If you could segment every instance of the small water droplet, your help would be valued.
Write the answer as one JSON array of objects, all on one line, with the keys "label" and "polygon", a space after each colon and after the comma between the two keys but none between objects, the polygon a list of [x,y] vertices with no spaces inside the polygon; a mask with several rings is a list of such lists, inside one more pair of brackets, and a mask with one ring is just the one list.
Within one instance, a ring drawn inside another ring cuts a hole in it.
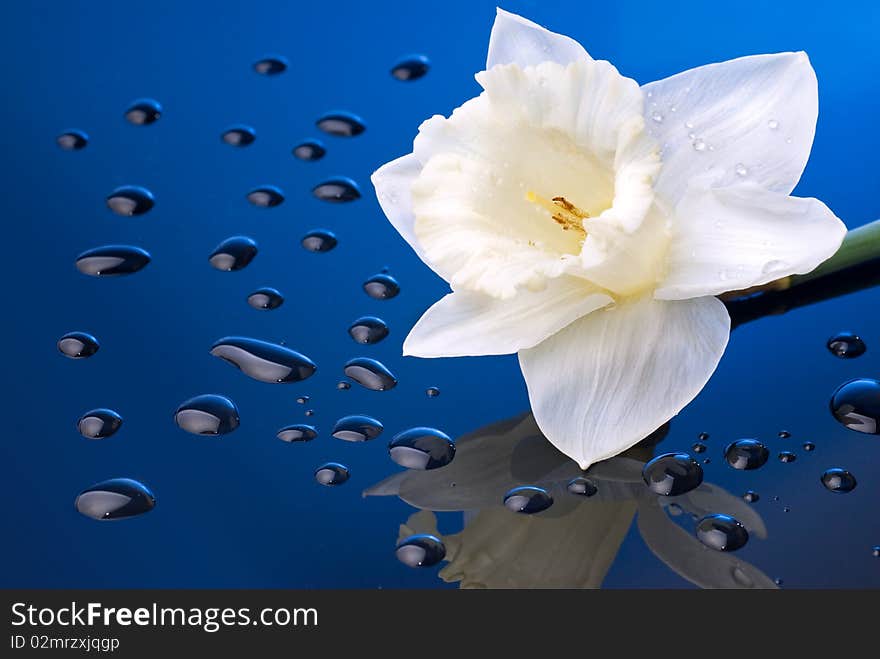
[{"label": "small water droplet", "polygon": [[209,256],[209,262],[215,269],[227,272],[240,270],[244,268],[254,259],[258,252],[257,243],[249,237],[241,236],[233,236],[222,241]]},{"label": "small water droplet", "polygon": [[315,410],[311,409],[309,409],[304,412],[305,416],[310,417],[314,416],[315,414]]},{"label": "small water droplet", "polygon": [[790,512],[791,510],[790,506],[784,506],[783,508],[783,512],[786,513]]},{"label": "small water droplet", "polygon": [[286,442],[308,442],[313,440],[318,436],[318,432],[313,426],[304,424],[293,424],[284,427],[277,431],[276,436],[279,439]]},{"label": "small water droplet", "polygon": [[696,443],[692,445],[692,449],[694,453],[700,453],[705,452],[707,447],[704,444]]},{"label": "small water droplet", "polygon": [[80,417],[77,423],[77,429],[82,436],[88,439],[102,439],[110,437],[117,432],[122,425],[123,421],[122,417],[116,412],[112,410],[104,408],[98,408],[87,412]]},{"label": "small water droplet", "polygon": [[316,481],[320,484],[327,486],[336,486],[344,483],[350,478],[350,470],[345,466],[336,462],[328,462],[317,468],[314,475]]},{"label": "small water droplet", "polygon": [[145,188],[140,186],[123,186],[115,189],[107,196],[106,201],[107,206],[115,213],[122,216],[132,216],[144,214],[152,209],[156,203],[153,194]]},{"label": "small water droplet", "polygon": [[344,367],[344,372],[347,377],[366,388],[375,391],[385,391],[394,388],[397,384],[397,379],[390,370],[377,360],[369,358],[355,358],[346,363]]},{"label": "small water droplet", "polygon": [[385,322],[380,318],[373,316],[364,316],[355,320],[348,329],[348,332],[354,341],[361,344],[373,344],[377,343],[389,335],[389,330]]},{"label": "small water droplet", "polygon": [[231,336],[223,338],[214,343],[210,350],[211,354],[231,364],[253,379],[268,383],[290,383],[303,380],[313,375],[317,367],[309,358],[302,354],[283,346],[251,338]]},{"label": "small water droplet", "polygon": [[277,75],[284,72],[288,67],[288,63],[287,59],[279,55],[268,55],[253,63],[253,70],[259,74],[268,76]]},{"label": "small water droplet", "polygon": [[749,503],[755,503],[760,499],[760,495],[756,492],[752,490],[748,490],[741,496],[745,501]]},{"label": "small water droplet", "polygon": [[567,491],[572,494],[585,497],[591,497],[598,493],[598,488],[593,481],[585,477],[579,476],[581,477],[576,477],[569,481],[566,487]]},{"label": "small water droplet", "polygon": [[748,542],[748,533],[744,526],[737,520],[730,516],[722,514],[711,514],[704,517],[696,524],[696,536],[706,546],[719,551],[735,551],[743,547]]},{"label": "small water droplet", "polygon": [[807,441],[803,445],[803,449],[808,452],[811,452],[815,450],[815,444],[812,442]]},{"label": "small water droplet", "polygon": [[326,148],[319,140],[305,140],[292,149],[292,154],[300,160],[309,161],[318,161],[326,155]]},{"label": "small water droplet", "polygon": [[706,150],[707,146],[705,142],[702,138],[695,138],[692,143],[692,146],[695,151],[702,152]]},{"label": "small water droplet", "polygon": [[770,119],[769,121],[768,119],[767,125],[769,129],[774,130],[778,129],[779,125],[778,121],[774,119]]},{"label": "small water droplet", "polygon": [[734,170],[737,176],[743,177],[747,176],[748,170],[743,163],[736,163]]},{"label": "small water droplet", "polygon": [[425,55],[417,54],[402,57],[393,67],[390,72],[395,79],[402,81],[413,81],[422,77],[427,74],[430,68],[430,61]]},{"label": "small water droplet", "polygon": [[846,493],[855,489],[857,482],[856,478],[847,470],[840,468],[832,468],[825,471],[821,477],[821,482],[827,490],[840,493]]},{"label": "small water droplet", "polygon": [[98,341],[95,337],[88,333],[75,331],[64,334],[57,342],[58,350],[67,357],[73,359],[84,359],[92,356],[99,350],[100,346]]},{"label": "small water droplet", "polygon": [[446,548],[440,539],[433,535],[427,534],[417,534],[402,539],[397,545],[395,554],[400,561],[410,567],[430,567],[442,561],[446,555]]},{"label": "small water droplet", "polygon": [[427,388],[425,392],[427,397],[432,398],[439,396],[441,392],[438,387],[431,386]]},{"label": "small water droplet", "polygon": [[689,121],[686,121],[684,124],[685,127],[690,130],[691,129],[695,128],[694,127],[693,123]]},{"label": "small water droplet", "polygon": [[252,205],[263,208],[276,207],[283,203],[285,199],[283,192],[277,186],[266,185],[254,189],[247,193],[246,198]]},{"label": "small water droplet", "polygon": [[676,496],[691,491],[700,485],[703,480],[703,469],[692,457],[684,453],[667,453],[656,457],[644,465],[642,472],[643,479],[650,490],[659,495],[666,496]]},{"label": "small water droplet", "polygon": [[660,112],[654,111],[651,115],[652,120],[657,123],[662,123],[662,122],[664,118],[662,114]]},{"label": "small water droplet", "polygon": [[778,437],[781,439],[786,439],[791,437],[791,433],[789,431],[785,430],[780,430],[778,433]]},{"label": "small water droplet", "polygon": [[778,454],[778,458],[780,462],[786,463],[790,463],[796,461],[796,454],[790,451],[783,451]]},{"label": "small water droplet", "polygon": [[75,500],[75,507],[78,512],[90,518],[103,521],[121,519],[145,513],[153,509],[156,503],[155,495],[147,486],[140,482],[129,478],[114,478],[93,485],[80,493]]},{"label": "small water droplet", "polygon": [[452,461],[455,455],[455,446],[451,439],[444,433],[434,428],[416,427],[404,431],[395,435],[389,444],[389,455],[394,462],[406,468],[420,470],[432,470],[446,466]]},{"label": "small water droplet", "polygon": [[364,282],[363,287],[364,291],[371,297],[375,299],[384,300],[390,299],[396,297],[400,292],[400,286],[396,279],[390,275],[381,273],[371,277]]},{"label": "small water droplet", "polygon": [[89,140],[88,136],[85,132],[78,130],[71,130],[61,134],[56,137],[56,143],[59,148],[66,151],[80,150],[86,147]]},{"label": "small water droplet", "polygon": [[299,404],[305,404],[309,402],[310,400],[310,396],[306,395],[301,396],[297,397],[296,402]]},{"label": "small water droplet", "polygon": [[359,187],[356,182],[347,177],[338,177],[324,181],[313,188],[312,192],[315,197],[323,201],[334,203],[346,203],[354,201],[361,197],[361,193]]},{"label": "small water droplet", "polygon": [[541,512],[549,508],[553,503],[553,498],[548,491],[540,487],[534,486],[522,486],[511,489],[504,495],[503,502],[506,507],[511,511],[523,514],[533,514]]},{"label": "small water droplet", "polygon": [[365,124],[361,118],[351,113],[342,111],[344,112],[331,112],[324,115],[316,121],[316,126],[321,130],[331,135],[343,137],[353,137],[362,134],[366,128]]},{"label": "small water droplet", "polygon": [[384,428],[383,424],[377,419],[364,415],[350,415],[341,418],[336,422],[331,433],[333,437],[342,440],[352,442],[362,442],[371,440],[377,437],[383,432]]},{"label": "small water droplet", "polygon": [[782,578],[776,578],[775,577],[774,582],[777,586],[782,586],[784,582]]},{"label": "small water droplet", "polygon": [[316,229],[308,233],[302,238],[301,243],[302,247],[308,251],[319,253],[329,252],[338,245],[338,241],[335,235],[331,231],[322,229]]},{"label": "small water droplet", "polygon": [[223,142],[231,146],[240,147],[245,147],[250,145],[255,141],[256,137],[255,131],[252,127],[245,125],[235,125],[229,127],[222,133],[221,138]]},{"label": "small water droplet", "polygon": [[683,508],[679,504],[675,503],[670,503],[666,509],[668,514],[672,517],[678,517],[682,516],[685,512]]},{"label": "small water droplet", "polygon": [[728,464],[735,469],[742,470],[750,470],[757,469],[764,465],[767,461],[769,456],[769,452],[765,445],[754,439],[740,439],[728,445],[725,449],[724,457]]},{"label": "small water droplet", "polygon": [[880,545],[875,545],[877,546],[872,547],[872,555],[875,557],[880,557]]},{"label": "small water droplet", "polygon": [[351,384],[349,382],[345,381],[339,381],[336,386],[337,390],[348,390],[351,388]]},{"label": "small water droplet", "polygon": [[146,98],[134,101],[125,112],[124,116],[126,120],[135,125],[148,125],[156,122],[161,116],[163,110],[161,105],[157,100]]},{"label": "small water droplet", "polygon": [[786,138],[785,141],[786,144],[791,144],[792,142],[792,138],[788,137],[790,138]]},{"label": "small water droplet", "polygon": [[198,435],[220,435],[230,433],[240,426],[240,421],[238,408],[232,400],[225,396],[213,394],[203,394],[191,398],[180,404],[174,415],[174,420],[177,426],[187,432]]},{"label": "small water droplet", "polygon": [[252,308],[260,310],[271,310],[276,309],[284,303],[284,296],[276,289],[267,287],[263,287],[250,294],[247,298],[247,302]]},{"label": "small water droplet", "polygon": [[847,331],[839,333],[828,339],[826,346],[830,352],[837,357],[842,358],[849,359],[861,356],[866,352],[866,345],[862,339],[856,334],[852,332]]},{"label": "small water droplet", "polygon": [[698,440],[703,441],[705,441],[709,439],[710,435],[709,433],[705,432],[701,432],[698,436]]},{"label": "small water droplet", "polygon": [[835,390],[831,398],[830,407],[833,415],[840,423],[851,430],[869,434],[880,434],[880,381],[867,378],[861,378],[846,382]]},{"label": "small water droplet", "polygon": [[92,276],[115,276],[132,274],[144,268],[151,260],[150,255],[144,250],[138,247],[123,245],[108,245],[88,250],[77,256],[75,264],[77,269],[84,274]]}]

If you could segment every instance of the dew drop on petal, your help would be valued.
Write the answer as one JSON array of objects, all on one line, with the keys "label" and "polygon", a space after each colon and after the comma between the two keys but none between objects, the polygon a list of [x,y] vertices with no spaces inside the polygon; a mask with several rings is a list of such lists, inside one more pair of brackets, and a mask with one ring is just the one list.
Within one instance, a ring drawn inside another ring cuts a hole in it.
[{"label": "dew drop on petal", "polygon": [[705,142],[702,138],[697,138],[692,141],[692,146],[695,151],[702,152],[706,150],[707,146]]},{"label": "dew drop on petal", "polygon": [[767,123],[768,128],[772,130],[775,130],[779,128],[779,123],[778,121],[774,119],[770,119]]},{"label": "dew drop on petal", "polygon": [[737,176],[743,177],[747,176],[748,170],[743,163],[736,163],[734,170]]}]

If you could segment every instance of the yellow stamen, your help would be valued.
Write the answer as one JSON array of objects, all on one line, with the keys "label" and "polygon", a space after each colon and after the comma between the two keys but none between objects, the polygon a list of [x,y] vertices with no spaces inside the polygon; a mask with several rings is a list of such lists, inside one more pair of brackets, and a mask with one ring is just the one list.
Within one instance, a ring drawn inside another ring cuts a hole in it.
[{"label": "yellow stamen", "polygon": [[589,214],[583,211],[567,200],[563,197],[559,196],[553,198],[549,200],[539,195],[532,191],[528,191],[525,196],[526,200],[542,207],[550,213],[553,220],[562,227],[564,231],[574,230],[586,237],[587,233],[583,225],[583,220],[590,217]]}]

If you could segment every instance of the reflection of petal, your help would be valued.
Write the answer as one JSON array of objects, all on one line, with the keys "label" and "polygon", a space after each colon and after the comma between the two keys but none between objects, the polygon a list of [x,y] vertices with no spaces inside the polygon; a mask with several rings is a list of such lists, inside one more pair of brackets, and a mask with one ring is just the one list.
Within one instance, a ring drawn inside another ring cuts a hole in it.
[{"label": "reflection of petal", "polygon": [[777,587],[773,581],[756,567],[738,559],[734,555],[714,550],[704,546],[700,541],[673,522],[655,501],[646,500],[639,506],[637,524],[643,539],[653,553],[672,570],[689,581],[703,588],[743,588],[772,589]]},{"label": "reflection of petal", "polygon": [[681,496],[672,498],[664,497],[659,498],[662,506],[675,502],[687,511],[699,517],[714,513],[720,513],[732,516],[743,524],[750,534],[762,539],[767,538],[767,530],[763,519],[753,506],[747,503],[741,498],[733,495],[720,487],[708,483],[704,483],[696,489]]}]

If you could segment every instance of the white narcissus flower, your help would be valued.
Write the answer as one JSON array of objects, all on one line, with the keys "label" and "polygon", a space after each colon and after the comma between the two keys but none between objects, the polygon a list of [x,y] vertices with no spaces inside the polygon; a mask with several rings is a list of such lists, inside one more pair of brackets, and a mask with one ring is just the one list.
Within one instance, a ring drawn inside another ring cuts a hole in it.
[{"label": "white narcissus flower", "polygon": [[491,34],[486,70],[475,76],[485,92],[456,109],[449,119],[438,115],[421,124],[412,153],[382,166],[372,177],[383,212],[426,264],[449,283],[453,291],[425,312],[404,342],[404,354],[427,357],[518,353],[536,422],[551,442],[585,468],[624,451],[679,412],[706,385],[728,342],[730,320],[724,305],[714,296],[812,270],[836,252],[847,229],[819,200],[790,197],[809,156],[818,112],[817,81],[804,52],[753,56],[697,68],[641,87],[605,61],[593,60],[577,42],[500,9]]}]

